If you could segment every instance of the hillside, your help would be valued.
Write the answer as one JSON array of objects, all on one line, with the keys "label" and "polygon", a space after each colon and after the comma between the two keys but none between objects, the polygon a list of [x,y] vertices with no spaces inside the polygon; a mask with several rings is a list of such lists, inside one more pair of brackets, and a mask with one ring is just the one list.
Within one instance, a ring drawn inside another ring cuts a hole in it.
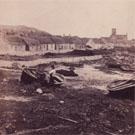
[{"label": "hillside", "polygon": [[38,29],[25,26],[19,25],[21,26],[11,26],[1,25],[0,28],[0,35],[5,35],[0,37],[4,38],[5,42],[8,42],[8,44],[15,44],[20,45],[26,43],[29,45],[36,45],[41,44],[56,43],[58,44],[63,43],[67,43],[82,44],[86,44],[86,43],[88,40],[88,38],[82,38],[75,36],[63,36],[65,37],[58,35],[53,35],[47,32],[39,30]]}]

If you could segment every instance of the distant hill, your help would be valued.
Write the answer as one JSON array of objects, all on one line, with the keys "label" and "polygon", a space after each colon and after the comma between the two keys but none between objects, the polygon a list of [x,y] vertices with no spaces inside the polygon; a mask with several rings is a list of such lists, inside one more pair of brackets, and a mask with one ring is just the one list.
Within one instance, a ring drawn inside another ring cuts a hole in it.
[{"label": "distant hill", "polygon": [[82,38],[75,36],[67,36],[53,35],[47,32],[34,28],[21,25],[17,26],[0,25],[0,35],[4,35],[3,38],[7,40],[4,40],[8,42],[8,44],[13,44],[20,45],[26,43],[29,45],[34,45],[50,43],[54,43],[58,44],[63,43],[67,43],[82,44],[86,44],[88,40],[88,38]]},{"label": "distant hill", "polygon": [[21,36],[31,35],[35,34],[43,36],[52,35],[44,31],[39,30],[35,28],[25,26],[21,25],[16,26],[4,25],[0,25],[0,31],[5,32],[6,32],[7,35],[12,35],[17,34]]}]

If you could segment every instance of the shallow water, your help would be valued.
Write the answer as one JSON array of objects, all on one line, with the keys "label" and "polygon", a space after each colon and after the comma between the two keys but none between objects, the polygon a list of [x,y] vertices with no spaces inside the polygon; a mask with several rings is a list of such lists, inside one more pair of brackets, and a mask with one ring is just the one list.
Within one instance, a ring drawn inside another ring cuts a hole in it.
[{"label": "shallow water", "polygon": [[[79,68],[76,68],[75,72],[80,76],[76,78],[72,78],[65,82],[65,86],[74,88],[76,89],[88,87],[92,87],[103,90],[106,90],[107,85],[111,82],[115,80],[128,79],[132,78],[132,74],[120,72],[121,71],[113,71],[113,74],[104,72],[99,69],[95,68],[95,67],[100,66],[102,65],[95,65],[97,64],[90,65],[84,64],[84,66]],[[19,64],[23,64],[31,66],[31,65],[35,65],[43,63],[47,63],[53,61],[62,62],[77,62],[81,60],[96,60],[101,58],[101,56],[98,55],[98,56],[79,57],[71,58],[56,58],[40,59],[32,61],[19,61],[18,60]],[[11,67],[13,62],[12,60],[9,64],[9,61],[3,61],[6,63],[3,63],[0,59],[0,66],[7,66]],[[12,77],[19,79],[21,74],[21,72],[17,71],[13,73]],[[61,66],[57,68],[67,68],[69,67]]]},{"label": "shallow water", "polygon": [[86,80],[92,80],[90,79],[99,80],[111,80],[111,81],[115,79],[127,79],[131,77],[131,74],[127,73],[118,72],[118,71],[113,73],[116,73],[114,74],[109,74],[102,71],[98,69],[97,69],[92,65],[84,65],[84,67],[82,68],[77,68],[76,71],[79,75],[80,76],[81,76]]},{"label": "shallow water", "polygon": [[115,80],[129,79],[132,78],[132,74],[128,73],[123,73],[119,71],[114,72],[113,74],[107,73],[95,68],[95,65],[87,65],[85,64],[83,68],[76,68],[75,72],[78,74],[80,79],[81,79],[80,82],[71,82],[67,84],[70,85],[76,89],[87,87],[91,87],[103,90],[107,90],[107,85],[111,82]]},{"label": "shallow water", "polygon": [[58,63],[63,62],[67,63],[74,62],[72,63],[77,62],[88,60],[90,61],[91,60],[97,60],[103,57],[101,55],[97,55],[95,56],[87,56],[73,57],[69,57],[55,58],[45,58],[29,61],[12,61],[0,60],[0,67],[12,67],[12,64],[15,63],[19,64],[19,65],[34,66],[40,64],[52,62],[56,61],[54,62],[60,62]]}]

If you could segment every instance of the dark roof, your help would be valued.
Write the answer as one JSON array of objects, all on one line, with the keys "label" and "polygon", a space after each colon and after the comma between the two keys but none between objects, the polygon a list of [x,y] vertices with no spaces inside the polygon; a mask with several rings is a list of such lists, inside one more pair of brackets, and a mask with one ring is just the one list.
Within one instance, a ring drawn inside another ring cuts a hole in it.
[{"label": "dark roof", "polygon": [[38,39],[40,44],[52,44],[53,42],[52,37],[50,36],[46,36],[48,37],[39,37]]},{"label": "dark roof", "polygon": [[81,39],[79,37],[75,36],[73,37],[71,37],[69,41],[71,42],[69,43],[78,44],[83,44]]},{"label": "dark roof", "polygon": [[126,35],[116,35],[117,40],[118,39],[122,39],[128,36]]},{"label": "dark roof", "polygon": [[25,43],[26,44],[27,44],[31,46],[36,45],[38,45],[40,43],[39,40],[29,38],[25,38],[23,39]]},{"label": "dark roof", "polygon": [[110,37],[101,37],[101,40],[105,43],[113,43]]},{"label": "dark roof", "polygon": [[100,38],[94,38],[92,39],[94,43],[99,44],[105,44],[105,42]]},{"label": "dark roof", "polygon": [[89,38],[81,38],[83,44],[85,45],[89,40]]},{"label": "dark roof", "polygon": [[34,28],[30,28],[22,26],[17,26],[19,27],[13,27],[9,28],[5,27],[3,29],[8,33],[4,33],[9,42],[10,43],[16,45],[23,45],[27,44],[31,46],[33,45],[46,44],[74,44],[79,45],[79,44],[83,45],[81,44],[86,44],[88,39],[89,38],[81,38],[77,36],[64,36],[50,35],[49,33],[38,30]]},{"label": "dark roof", "polygon": [[51,36],[51,39],[53,43],[58,44],[64,44],[65,42],[64,38],[60,36]]},{"label": "dark roof", "polygon": [[71,43],[70,39],[71,41],[71,36],[65,36],[63,37],[66,44],[67,43]]},{"label": "dark roof", "polygon": [[65,36],[63,37],[65,41],[65,43],[76,44],[86,44],[87,43],[89,39],[87,38],[81,38],[76,36],[70,37],[72,36]]}]

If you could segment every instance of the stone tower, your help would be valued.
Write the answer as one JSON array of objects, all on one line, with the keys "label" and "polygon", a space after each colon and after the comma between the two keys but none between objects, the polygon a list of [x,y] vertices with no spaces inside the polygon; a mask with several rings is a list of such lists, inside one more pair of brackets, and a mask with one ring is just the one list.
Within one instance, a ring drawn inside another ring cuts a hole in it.
[{"label": "stone tower", "polygon": [[112,28],[112,35],[116,35],[116,28]]}]

